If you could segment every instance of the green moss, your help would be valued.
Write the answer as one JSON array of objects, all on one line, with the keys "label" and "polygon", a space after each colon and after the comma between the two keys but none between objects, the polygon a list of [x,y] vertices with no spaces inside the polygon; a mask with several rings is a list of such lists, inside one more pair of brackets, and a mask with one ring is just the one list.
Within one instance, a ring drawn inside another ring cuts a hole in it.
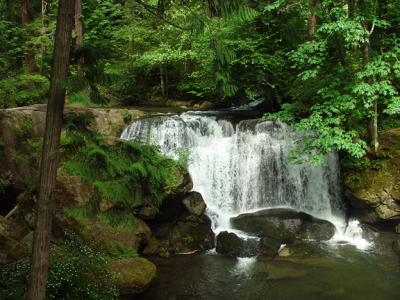
[{"label": "green moss", "polygon": [[360,197],[368,196],[365,194],[379,193],[385,190],[397,189],[400,176],[400,129],[395,128],[382,133],[380,137],[381,145],[381,150],[379,154],[379,158],[374,160],[367,157],[365,157],[361,160],[343,161],[344,177],[344,181],[347,187],[348,187]]}]

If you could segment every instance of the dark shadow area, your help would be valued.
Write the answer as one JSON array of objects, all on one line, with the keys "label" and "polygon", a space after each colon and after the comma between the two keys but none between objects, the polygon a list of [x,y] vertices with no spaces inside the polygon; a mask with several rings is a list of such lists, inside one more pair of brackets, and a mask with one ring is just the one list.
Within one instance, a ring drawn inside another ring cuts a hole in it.
[{"label": "dark shadow area", "polygon": [[19,194],[19,192],[13,185],[9,185],[2,190],[4,191],[0,191],[0,215],[5,216],[16,206],[17,202],[17,198]]}]

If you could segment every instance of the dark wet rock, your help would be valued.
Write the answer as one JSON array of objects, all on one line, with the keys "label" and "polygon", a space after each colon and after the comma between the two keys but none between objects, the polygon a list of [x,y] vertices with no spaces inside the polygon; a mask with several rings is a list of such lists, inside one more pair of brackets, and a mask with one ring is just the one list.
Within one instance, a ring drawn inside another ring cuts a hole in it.
[{"label": "dark wet rock", "polygon": [[151,262],[144,258],[128,258],[118,259],[112,260],[108,262],[108,269],[116,274],[116,285],[121,295],[136,294],[144,292],[150,285],[156,276],[156,266]]},{"label": "dark wet rock", "polygon": [[185,220],[179,221],[174,225],[169,233],[169,250],[175,253],[186,253],[196,251],[202,251],[214,248],[214,241],[215,237],[213,232],[211,228],[211,220],[207,216],[203,215],[204,216],[199,217],[194,221],[189,221]]},{"label": "dark wet rock", "polygon": [[206,207],[206,205],[203,198],[201,194],[197,192],[191,192],[186,194],[182,201],[182,202],[189,213],[196,216],[200,216],[204,214]]},{"label": "dark wet rock", "polygon": [[277,209],[266,209],[252,213],[242,214],[231,219],[231,223],[234,228],[263,237],[271,238],[282,244],[292,243],[297,239],[329,240],[335,234],[335,228],[333,224],[327,221],[315,218],[308,214],[285,208],[281,208]]},{"label": "dark wet rock", "polygon": [[216,251],[221,254],[225,256],[232,257],[247,257],[254,256],[259,254],[258,243],[256,240],[246,240],[241,238],[232,232],[223,231],[218,234],[216,244]]},{"label": "dark wet rock", "polygon": [[267,237],[264,237],[260,239],[258,246],[259,250],[259,254],[263,256],[269,257],[273,257],[277,255],[279,250],[281,246],[281,241],[276,239]]}]

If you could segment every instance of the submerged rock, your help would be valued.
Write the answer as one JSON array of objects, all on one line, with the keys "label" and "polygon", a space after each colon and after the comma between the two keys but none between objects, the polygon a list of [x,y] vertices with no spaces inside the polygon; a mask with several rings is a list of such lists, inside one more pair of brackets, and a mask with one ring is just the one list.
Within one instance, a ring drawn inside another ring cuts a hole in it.
[{"label": "submerged rock", "polygon": [[231,219],[231,223],[234,228],[262,237],[267,237],[275,240],[282,244],[292,243],[297,239],[328,240],[335,234],[335,226],[328,221],[315,218],[310,215],[303,212],[299,212],[292,209],[282,208],[278,208],[276,209],[267,209],[258,211],[254,213],[250,213],[242,214]]},{"label": "submerged rock", "polygon": [[136,294],[141,293],[147,289],[156,276],[156,266],[151,262],[144,258],[129,258],[117,259],[109,261],[107,266],[110,271],[116,273],[116,285],[120,292],[120,295]]}]

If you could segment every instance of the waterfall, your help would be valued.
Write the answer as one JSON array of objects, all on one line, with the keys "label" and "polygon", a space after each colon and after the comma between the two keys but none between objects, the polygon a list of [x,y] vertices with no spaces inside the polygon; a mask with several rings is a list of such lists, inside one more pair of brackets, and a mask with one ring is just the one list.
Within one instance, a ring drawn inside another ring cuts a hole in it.
[{"label": "waterfall", "polygon": [[338,159],[335,153],[328,155],[323,164],[318,166],[307,163],[297,164],[289,162],[289,156],[302,136],[298,133],[294,132],[285,123],[259,120],[243,120],[238,123],[213,116],[209,116],[193,113],[185,113],[178,116],[168,116],[154,117],[138,120],[125,129],[121,136],[123,139],[158,145],[165,155],[176,158],[181,150],[189,151],[189,169],[194,185],[193,190],[201,193],[207,205],[207,214],[211,218],[214,232],[230,229],[229,219],[241,213],[272,207],[290,207],[333,222],[339,228],[345,226],[340,187]]}]

